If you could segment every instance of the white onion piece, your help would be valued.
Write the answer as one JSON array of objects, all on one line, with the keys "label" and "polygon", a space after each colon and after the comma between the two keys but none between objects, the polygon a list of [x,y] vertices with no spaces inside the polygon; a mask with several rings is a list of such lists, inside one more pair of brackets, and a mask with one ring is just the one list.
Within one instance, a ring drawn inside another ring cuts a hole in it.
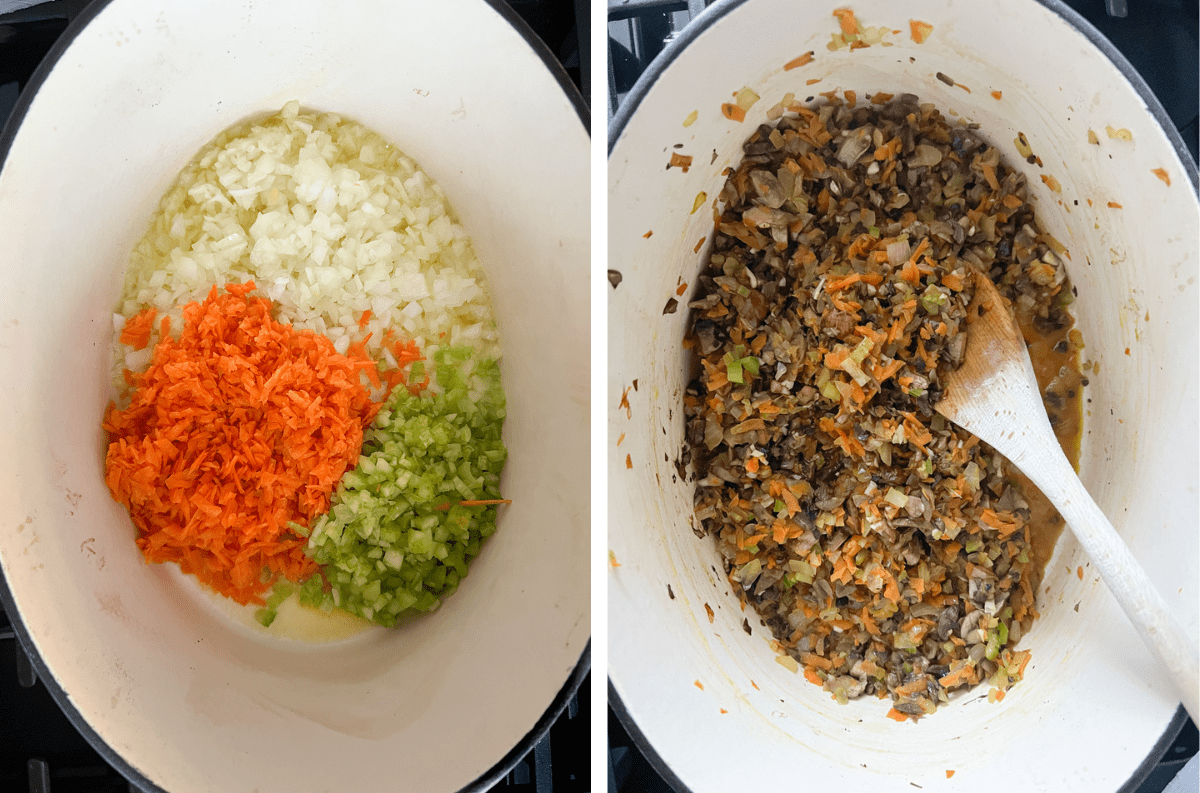
[{"label": "white onion piece", "polygon": [[910,255],[910,246],[907,240],[900,240],[888,244],[887,249],[887,253],[889,264],[896,266],[906,261]]}]

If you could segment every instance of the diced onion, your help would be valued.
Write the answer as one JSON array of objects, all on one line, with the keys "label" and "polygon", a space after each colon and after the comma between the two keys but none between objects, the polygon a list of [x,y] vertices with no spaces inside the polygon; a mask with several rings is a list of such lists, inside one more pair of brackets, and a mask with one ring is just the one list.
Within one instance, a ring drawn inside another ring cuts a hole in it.
[{"label": "diced onion", "polygon": [[[252,279],[276,303],[277,319],[301,329],[329,334],[340,353],[373,329],[366,353],[381,360],[384,328],[393,327],[421,345],[427,357],[444,344],[468,344],[487,358],[499,357],[496,329],[479,259],[440,187],[413,161],[370,129],[334,115],[306,112],[290,101],[278,115],[227,130],[198,154],[164,196],[150,228],[131,254],[119,313],[126,319],[153,304],[161,313],[206,296],[211,287]],[[123,389],[122,369],[129,364],[129,348],[118,344],[112,375],[118,390]],[[375,327],[359,330],[357,322],[370,309]]]}]

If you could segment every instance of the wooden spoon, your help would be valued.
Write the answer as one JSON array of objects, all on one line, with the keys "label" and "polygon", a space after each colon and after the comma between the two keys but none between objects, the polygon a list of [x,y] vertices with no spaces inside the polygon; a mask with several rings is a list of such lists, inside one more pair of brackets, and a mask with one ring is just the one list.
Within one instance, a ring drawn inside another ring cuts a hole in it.
[{"label": "wooden spoon", "polygon": [[969,328],[963,364],[944,380],[945,394],[934,410],[989,444],[1020,469],[1052,503],[1070,527],[1143,640],[1174,681],[1185,708],[1195,723],[1200,723],[1200,654],[1171,614],[1169,608],[1133,555],[1082,485],[1058,443],[1045,412],[1026,345],[1000,294],[987,276],[976,271],[974,296],[968,310]]}]

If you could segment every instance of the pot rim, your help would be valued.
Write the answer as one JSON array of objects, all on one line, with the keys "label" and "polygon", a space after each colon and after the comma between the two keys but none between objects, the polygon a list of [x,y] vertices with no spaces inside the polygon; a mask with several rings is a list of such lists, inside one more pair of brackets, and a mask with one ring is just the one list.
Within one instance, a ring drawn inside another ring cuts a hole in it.
[{"label": "pot rim", "polygon": [[[1101,51],[1129,82],[1145,103],[1147,109],[1166,136],[1188,175],[1194,192],[1200,192],[1200,176],[1197,169],[1197,163],[1163,106],[1146,82],[1119,49],[1076,11],[1060,0],[1034,0],[1060,17]],[[609,157],[630,119],[655,82],[689,44],[720,19],[749,0],[719,0],[688,24],[681,33],[668,44],[643,71],[610,121],[608,129],[608,151]]]},{"label": "pot rim", "polygon": [[[1099,49],[1130,83],[1144,102],[1148,111],[1165,134],[1184,167],[1194,192],[1200,192],[1200,178],[1196,161],[1159,100],[1142,77],[1123,54],[1087,20],[1061,0],[1035,0],[1056,14]],[[720,0],[697,17],[655,57],[639,77],[610,121],[608,129],[608,153],[610,157],[626,126],[653,85],[689,44],[720,19],[749,0]],[[689,793],[689,789],[658,753],[638,726],[609,677],[607,687],[609,704],[634,743],[660,777],[679,793]],[[1139,787],[1159,763],[1189,718],[1181,704],[1149,753],[1116,793],[1131,793]]]},{"label": "pot rim", "polygon": [[[65,690],[53,676],[35,648],[0,565],[0,605],[7,613],[17,640],[46,689],[71,724],[106,762],[121,773],[134,787],[147,793],[169,793],[148,779],[102,739],[74,705]],[[567,706],[591,668],[590,638],[562,687],[529,732],[493,766],[461,789],[459,793],[475,793],[489,789],[505,776],[544,738]],[[0,172],[2,172],[17,133],[36,94],[68,48],[93,19],[114,0],[95,0],[82,9],[55,42],[34,71],[0,132]],[[570,102],[590,139],[590,109],[562,66],[548,47],[522,18],[503,0],[482,0],[513,27],[542,61]]]}]

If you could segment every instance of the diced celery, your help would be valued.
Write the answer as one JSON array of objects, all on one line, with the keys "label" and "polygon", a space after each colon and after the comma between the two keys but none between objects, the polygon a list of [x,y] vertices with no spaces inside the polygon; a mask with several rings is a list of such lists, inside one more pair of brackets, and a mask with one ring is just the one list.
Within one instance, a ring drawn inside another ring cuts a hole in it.
[{"label": "diced celery", "polygon": [[860,343],[853,349],[849,355],[856,363],[861,363],[871,351],[873,347],[873,341],[869,338],[864,337]]},{"label": "diced celery", "polygon": [[[499,474],[508,455],[501,440],[505,401],[495,361],[474,361],[471,347],[450,347],[435,352],[432,363],[442,393],[425,392],[415,397],[405,389],[396,389],[365,435],[359,466],[342,478],[329,513],[315,521],[305,552],[323,566],[324,579],[317,575],[301,586],[301,603],[326,608],[338,607],[386,626],[409,613],[432,610],[466,577],[469,561],[479,553],[481,541],[495,531],[495,506],[462,506],[456,502],[500,499]],[[420,382],[426,370],[418,364],[412,367],[408,382]],[[325,593],[322,580],[328,581],[332,591]],[[483,386],[467,385],[472,376]]]},{"label": "diced celery", "polygon": [[1000,648],[1002,644],[998,631],[993,631],[990,635],[985,650],[985,657],[989,660],[993,660],[998,656]]},{"label": "diced celery", "polygon": [[841,368],[849,374],[855,381],[860,386],[866,385],[871,379],[867,376],[856,361],[852,357],[848,356],[841,362]]},{"label": "diced celery", "polygon": [[922,295],[921,300],[926,312],[930,314],[937,314],[948,302],[948,298],[947,293],[934,284],[930,284]]}]

